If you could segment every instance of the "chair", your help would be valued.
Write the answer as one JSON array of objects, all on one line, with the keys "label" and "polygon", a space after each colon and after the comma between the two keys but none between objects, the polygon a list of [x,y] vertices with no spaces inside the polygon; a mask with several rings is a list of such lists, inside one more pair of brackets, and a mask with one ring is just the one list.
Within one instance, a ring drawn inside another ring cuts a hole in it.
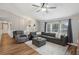
[{"label": "chair", "polygon": [[15,38],[17,44],[18,43],[24,42],[28,41],[27,35],[25,35],[23,31],[13,31],[13,38]]},{"label": "chair", "polygon": [[65,53],[66,54],[76,55],[77,53],[77,44],[72,43],[68,43],[68,45],[67,49]]},{"label": "chair", "polygon": [[31,40],[35,37],[36,37],[36,32],[30,32],[28,36],[28,39]]}]

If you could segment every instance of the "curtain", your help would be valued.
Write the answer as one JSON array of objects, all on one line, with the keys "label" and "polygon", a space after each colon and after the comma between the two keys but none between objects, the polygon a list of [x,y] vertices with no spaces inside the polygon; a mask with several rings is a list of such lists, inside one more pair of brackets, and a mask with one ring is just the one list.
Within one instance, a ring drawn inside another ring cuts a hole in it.
[{"label": "curtain", "polygon": [[72,43],[73,41],[72,30],[71,18],[70,20],[69,18],[68,23],[68,29],[67,33],[68,37],[68,43]]},{"label": "curtain", "polygon": [[46,32],[46,26],[47,22],[45,22],[44,32]]}]

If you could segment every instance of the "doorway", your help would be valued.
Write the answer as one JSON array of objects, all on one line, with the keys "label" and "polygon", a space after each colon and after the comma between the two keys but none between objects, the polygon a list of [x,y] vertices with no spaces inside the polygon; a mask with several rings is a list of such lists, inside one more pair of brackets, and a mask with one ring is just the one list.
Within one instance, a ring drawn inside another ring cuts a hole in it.
[{"label": "doorway", "polygon": [[8,23],[2,23],[2,33],[8,33],[9,27]]}]

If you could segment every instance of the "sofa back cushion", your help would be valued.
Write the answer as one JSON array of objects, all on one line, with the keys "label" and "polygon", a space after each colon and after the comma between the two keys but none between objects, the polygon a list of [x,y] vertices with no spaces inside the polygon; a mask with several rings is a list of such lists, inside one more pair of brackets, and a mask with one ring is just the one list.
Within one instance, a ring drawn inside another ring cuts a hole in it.
[{"label": "sofa back cushion", "polygon": [[36,32],[31,32],[31,35],[34,37],[36,37]]},{"label": "sofa back cushion", "polygon": [[48,33],[42,32],[42,35],[50,36],[55,37],[57,35],[54,33]]},{"label": "sofa back cushion", "polygon": [[20,35],[20,37],[28,37],[25,35]]},{"label": "sofa back cushion", "polygon": [[22,31],[14,31],[12,32],[16,35],[20,34],[24,34],[24,32]]},{"label": "sofa back cushion", "polygon": [[13,37],[14,39],[16,35],[20,35],[24,34],[24,32],[19,30],[17,31],[13,31]]}]

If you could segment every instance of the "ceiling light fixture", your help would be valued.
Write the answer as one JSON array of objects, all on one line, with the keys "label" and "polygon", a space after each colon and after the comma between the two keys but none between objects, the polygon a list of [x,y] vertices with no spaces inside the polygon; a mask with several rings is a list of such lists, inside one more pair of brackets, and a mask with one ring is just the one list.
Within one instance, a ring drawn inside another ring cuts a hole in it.
[{"label": "ceiling light fixture", "polygon": [[48,3],[40,3],[40,7],[39,5],[32,4],[34,5],[31,5],[37,8],[41,8],[35,12],[40,12],[40,11],[48,13],[48,9],[56,9],[56,6],[51,7],[53,6],[50,7]]},{"label": "ceiling light fixture", "polygon": [[44,12],[46,11],[46,8],[44,8],[40,9]]}]

